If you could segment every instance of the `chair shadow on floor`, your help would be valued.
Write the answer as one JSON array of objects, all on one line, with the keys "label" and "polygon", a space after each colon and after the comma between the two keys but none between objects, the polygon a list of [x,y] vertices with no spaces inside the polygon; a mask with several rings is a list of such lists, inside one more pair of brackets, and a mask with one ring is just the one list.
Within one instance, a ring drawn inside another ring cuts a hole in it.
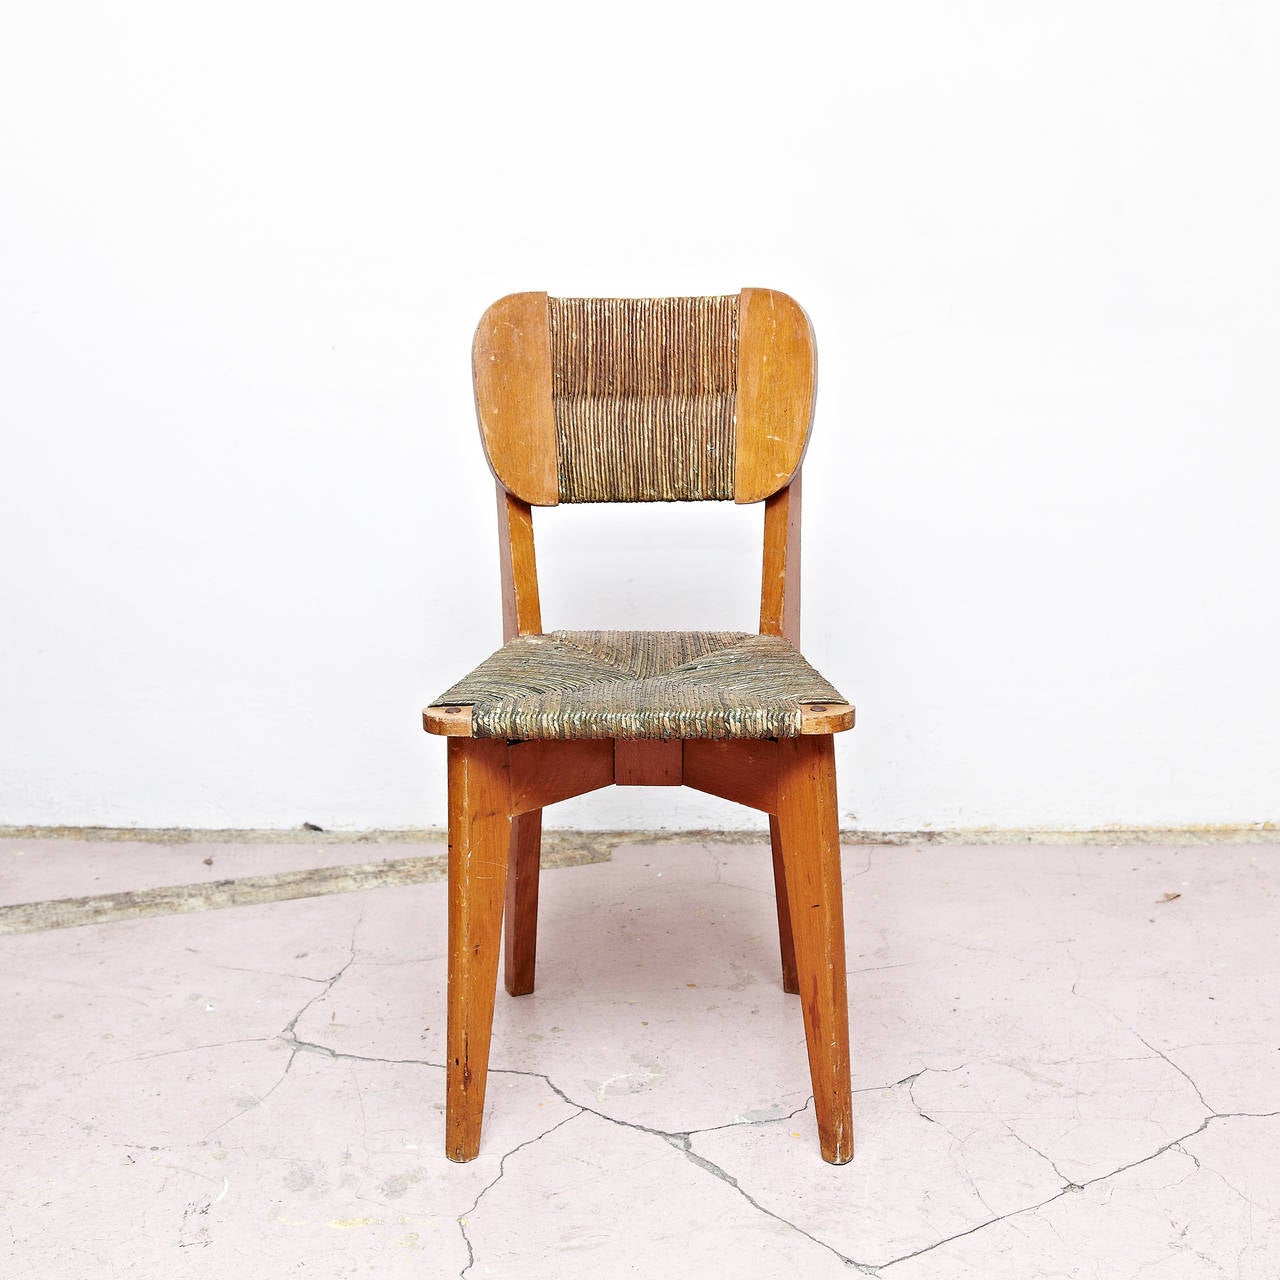
[{"label": "chair shadow on floor", "polygon": [[[544,878],[539,920],[546,940],[540,951],[538,988],[529,998],[498,1000],[495,1019],[494,1065],[545,1074],[575,1100],[597,1108],[607,1101],[598,1091],[611,1078],[626,1078],[608,1087],[607,1098],[627,1117],[670,1132],[732,1122],[744,1115],[794,1111],[810,1095],[803,1032],[791,1000],[778,983],[778,945],[768,846],[731,847],[673,846],[619,847],[611,863],[559,870]],[[715,859],[727,859],[734,883],[717,883]],[[619,1091],[638,1091],[637,1081],[653,1098],[619,1103]]]}]

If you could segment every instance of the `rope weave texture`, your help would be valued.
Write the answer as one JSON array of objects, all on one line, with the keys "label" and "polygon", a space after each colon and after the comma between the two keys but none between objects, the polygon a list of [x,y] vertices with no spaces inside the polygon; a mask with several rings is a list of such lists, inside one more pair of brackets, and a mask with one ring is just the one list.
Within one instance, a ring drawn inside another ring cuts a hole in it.
[{"label": "rope weave texture", "polygon": [[789,643],[779,637],[737,632],[558,631],[514,639],[433,702],[433,706],[472,705],[472,732],[475,737],[519,739],[581,739],[770,738],[799,736],[802,703],[839,703],[845,700]]},{"label": "rope weave texture", "polygon": [[731,296],[638,299],[550,298],[549,309],[553,402],[557,441],[559,497],[562,502],[621,502],[733,498],[739,297]]}]

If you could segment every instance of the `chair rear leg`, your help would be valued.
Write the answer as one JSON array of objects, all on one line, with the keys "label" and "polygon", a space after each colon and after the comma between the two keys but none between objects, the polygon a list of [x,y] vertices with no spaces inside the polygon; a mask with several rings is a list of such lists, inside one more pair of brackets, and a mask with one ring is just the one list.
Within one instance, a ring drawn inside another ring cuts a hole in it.
[{"label": "chair rear leg", "polygon": [[778,829],[790,911],[799,991],[801,998],[822,1159],[841,1165],[852,1158],[853,1148],[848,1015],[838,821],[832,735],[815,735],[778,740]]},{"label": "chair rear leg", "polygon": [[782,986],[785,993],[799,994],[795,955],[785,870],[778,818],[769,814],[770,839],[771,843],[782,972]]},{"label": "chair rear leg", "polygon": [[537,923],[542,813],[540,809],[525,813],[513,819],[509,847],[509,866],[506,890],[504,963],[505,988],[511,996],[532,994],[535,984]]},{"label": "chair rear leg", "polygon": [[471,1161],[478,1153],[488,1067],[510,839],[508,748],[504,740],[450,738],[448,747],[449,861],[446,1130],[446,1155],[453,1161]]}]

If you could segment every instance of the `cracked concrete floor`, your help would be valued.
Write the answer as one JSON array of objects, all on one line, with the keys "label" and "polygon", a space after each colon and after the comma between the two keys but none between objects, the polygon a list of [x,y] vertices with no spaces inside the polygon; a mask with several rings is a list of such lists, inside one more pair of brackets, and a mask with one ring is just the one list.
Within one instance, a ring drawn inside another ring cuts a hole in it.
[{"label": "cracked concrete floor", "polygon": [[[667,845],[620,847],[611,862],[546,872],[543,881],[538,992],[516,1001],[500,993],[481,1158],[463,1167],[442,1158],[445,885],[433,883],[2,937],[5,1049],[0,1065],[0,1256],[6,1277],[288,1276],[479,1277],[880,1275],[896,1280],[1159,1276],[1275,1279],[1280,1273],[1279,847],[847,847],[845,857],[857,1157],[839,1170],[818,1159],[798,1002],[780,991],[767,846]],[[0,840],[3,900],[94,892],[104,859],[128,857],[133,885],[182,882],[179,859],[205,850],[151,845],[95,851],[79,842]],[[253,847],[252,871],[296,865],[299,852]]]}]

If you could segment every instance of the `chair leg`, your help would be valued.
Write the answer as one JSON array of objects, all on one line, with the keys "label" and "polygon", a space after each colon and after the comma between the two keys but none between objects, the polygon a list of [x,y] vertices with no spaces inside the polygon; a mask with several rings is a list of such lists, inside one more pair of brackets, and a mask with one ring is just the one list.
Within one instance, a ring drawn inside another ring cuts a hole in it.
[{"label": "chair leg", "polygon": [[778,740],[778,829],[791,917],[795,956],[822,1157],[831,1164],[843,1164],[852,1158],[853,1148],[848,1015],[838,821],[832,735],[817,735]]},{"label": "chair leg", "polygon": [[509,850],[509,772],[507,743],[500,740],[450,738],[448,746],[449,862],[446,1129],[446,1155],[453,1161],[471,1161],[478,1153],[488,1067]]},{"label": "chair leg", "polygon": [[506,893],[504,956],[504,974],[506,991],[513,997],[533,993],[535,984],[536,947],[542,811],[533,810],[513,819],[509,847],[509,866]]},{"label": "chair leg", "polygon": [[782,986],[785,993],[798,994],[799,990],[796,971],[796,963],[786,879],[778,818],[769,814],[769,821],[782,973]]}]

